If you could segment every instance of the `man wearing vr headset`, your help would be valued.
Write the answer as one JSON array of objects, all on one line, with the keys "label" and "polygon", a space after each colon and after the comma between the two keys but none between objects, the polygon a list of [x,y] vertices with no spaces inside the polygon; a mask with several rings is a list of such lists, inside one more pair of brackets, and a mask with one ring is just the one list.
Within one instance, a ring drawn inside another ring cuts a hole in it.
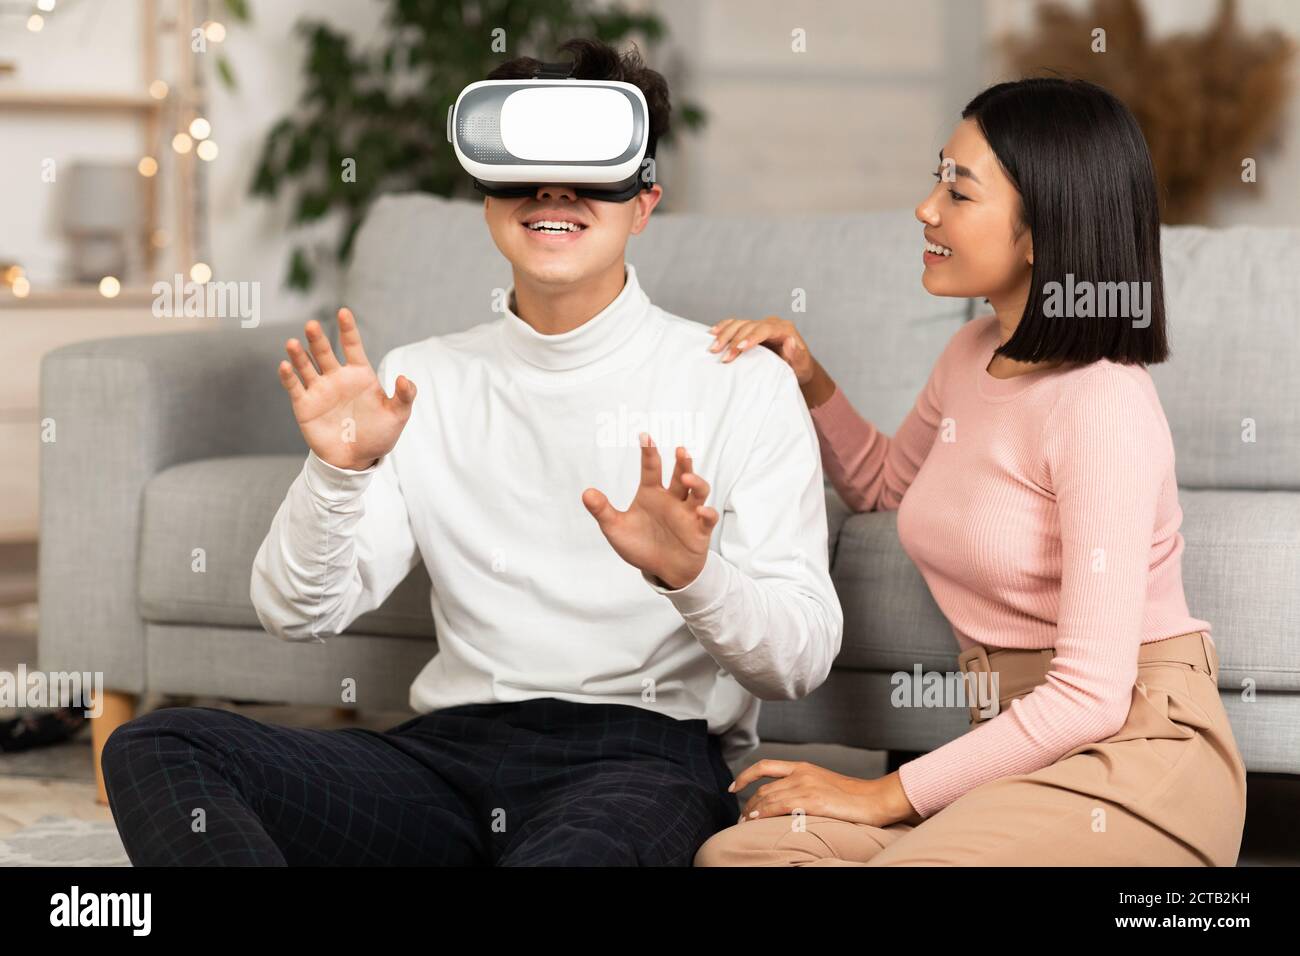
[{"label": "man wearing vr headset", "polygon": [[[133,863],[689,865],[702,841],[737,818],[727,758],[739,759],[755,746],[759,700],[800,698],[824,682],[840,646],[843,615],[829,577],[824,492],[817,438],[792,372],[774,353],[724,368],[705,327],[654,307],[624,257],[628,236],[642,232],[663,191],[645,162],[668,127],[668,91],[661,75],[595,41],[565,43],[572,65],[512,60],[463,92],[447,123],[457,154],[484,194],[484,220],[514,273],[505,317],[391,350],[373,371],[350,311],[339,311],[342,365],[316,322],[307,323],[308,351],[291,339],[279,372],[310,451],[255,559],[250,593],[263,626],[284,640],[322,642],[383,602],[420,559],[429,571],[439,650],[410,687],[415,717],[388,731],[291,729],[208,708],[166,708],[115,731],[102,758],[115,817]],[[205,807],[206,833],[192,832],[192,806]]]}]

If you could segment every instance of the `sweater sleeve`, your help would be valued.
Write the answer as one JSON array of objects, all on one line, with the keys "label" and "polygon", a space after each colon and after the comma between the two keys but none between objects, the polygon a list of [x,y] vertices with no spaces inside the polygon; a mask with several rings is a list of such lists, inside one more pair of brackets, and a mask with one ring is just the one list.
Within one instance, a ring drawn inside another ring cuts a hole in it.
[{"label": "sweater sleeve", "polygon": [[[260,622],[269,633],[284,640],[318,643],[345,630],[359,615],[380,606],[420,559],[390,452],[366,470],[357,471],[335,467],[309,451],[304,467],[291,485],[254,560],[249,594]],[[394,384],[386,376],[387,355],[376,373],[389,395]]]},{"label": "sweater sleeve", "polygon": [[896,510],[933,444],[941,419],[939,381],[944,360],[942,356],[896,434],[891,438],[860,416],[838,386],[826,402],[810,410],[819,437],[822,463],[827,477],[844,502],[855,511]]},{"label": "sweater sleeve", "polygon": [[643,573],[648,583],[672,603],[700,644],[741,686],[760,699],[797,699],[823,684],[842,645],[843,613],[829,573],[828,540],[824,485],[813,426],[793,375],[782,365],[778,386],[725,501],[715,502],[720,513],[716,550],[709,550],[704,567],[694,580],[677,590],[668,590]]},{"label": "sweater sleeve", "polygon": [[1119,367],[1102,364],[1059,400],[1043,425],[1044,477],[1055,498],[1061,542],[1061,575],[1054,654],[1045,682],[957,739],[900,767],[900,783],[916,811],[926,818],[980,784],[1014,774],[1030,773],[1049,765],[1077,746],[1104,739],[1118,731],[1126,721],[1135,682],[1158,501],[1173,463],[1172,444],[1161,414],[1130,375]]}]

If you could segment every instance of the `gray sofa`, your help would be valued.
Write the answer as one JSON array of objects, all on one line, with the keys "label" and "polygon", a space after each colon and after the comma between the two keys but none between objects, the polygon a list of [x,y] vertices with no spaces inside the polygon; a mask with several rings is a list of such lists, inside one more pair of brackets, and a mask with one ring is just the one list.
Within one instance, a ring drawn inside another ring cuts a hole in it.
[{"label": "gray sofa", "polygon": [[[57,421],[57,441],[42,447],[39,666],[45,670],[99,670],[111,691],[206,695],[243,700],[338,705],[342,679],[356,679],[361,708],[403,709],[412,677],[436,650],[423,567],[417,567],[386,603],[322,646],[282,643],[262,632],[248,597],[251,560],[306,452],[275,372],[286,336],[301,334],[301,321],[243,329],[234,318],[223,331],[94,341],[54,350],[42,365],[42,414]],[[1175,438],[1186,544],[1184,575],[1192,613],[1211,622],[1221,655],[1220,686],[1245,761],[1250,770],[1300,773],[1300,230],[1237,228],[1219,231],[1185,227],[1165,230],[1166,279],[1174,358],[1152,370]],[[891,432],[909,408],[947,338],[975,313],[976,302],[930,297],[920,286],[921,227],[905,211],[787,219],[658,214],[628,252],[653,300],[670,311],[709,324],[729,315],[791,314],[792,295],[803,289],[807,313],[795,315],[816,353],[862,412]],[[891,709],[888,692],[892,672],[952,668],[956,643],[915,568],[899,548],[894,513],[851,514],[830,494],[833,572],[845,612],[844,646],[828,682],[804,701],[765,703],[759,731],[766,740],[834,742],[875,749],[924,752],[968,729],[964,710]],[[490,241],[479,204],[409,194],[379,200],[359,235],[345,299],[359,318],[372,361],[392,346],[492,319],[492,291],[509,285],[509,268]],[[1244,419],[1253,419],[1257,441],[1242,441]]]}]

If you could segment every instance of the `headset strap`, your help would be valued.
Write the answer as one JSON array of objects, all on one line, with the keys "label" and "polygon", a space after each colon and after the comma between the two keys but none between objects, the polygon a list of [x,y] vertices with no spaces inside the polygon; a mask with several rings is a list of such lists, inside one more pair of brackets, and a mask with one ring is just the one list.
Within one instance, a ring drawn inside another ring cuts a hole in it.
[{"label": "headset strap", "polygon": [[566,62],[540,63],[532,78],[537,79],[564,79],[571,78],[575,63],[571,61]]}]

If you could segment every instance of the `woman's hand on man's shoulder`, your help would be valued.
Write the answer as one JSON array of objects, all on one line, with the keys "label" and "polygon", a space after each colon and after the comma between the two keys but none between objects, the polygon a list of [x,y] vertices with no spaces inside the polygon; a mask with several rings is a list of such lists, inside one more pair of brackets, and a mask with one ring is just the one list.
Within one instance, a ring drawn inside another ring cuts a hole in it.
[{"label": "woman's hand on man's shoulder", "polygon": [[805,385],[812,379],[814,362],[806,343],[794,323],[775,316],[769,316],[759,320],[728,318],[709,328],[715,339],[709,351],[722,353],[722,363],[728,363],[747,351],[761,345],[776,353],[792,368],[800,385]]},{"label": "woman's hand on man's shoulder", "polygon": [[709,328],[715,339],[710,346],[710,352],[722,352],[722,363],[734,361],[738,356],[760,345],[772,351],[788,364],[793,371],[808,406],[814,408],[828,400],[835,392],[835,383],[813,357],[803,337],[793,322],[774,316],[769,316],[759,320],[728,318]]}]

